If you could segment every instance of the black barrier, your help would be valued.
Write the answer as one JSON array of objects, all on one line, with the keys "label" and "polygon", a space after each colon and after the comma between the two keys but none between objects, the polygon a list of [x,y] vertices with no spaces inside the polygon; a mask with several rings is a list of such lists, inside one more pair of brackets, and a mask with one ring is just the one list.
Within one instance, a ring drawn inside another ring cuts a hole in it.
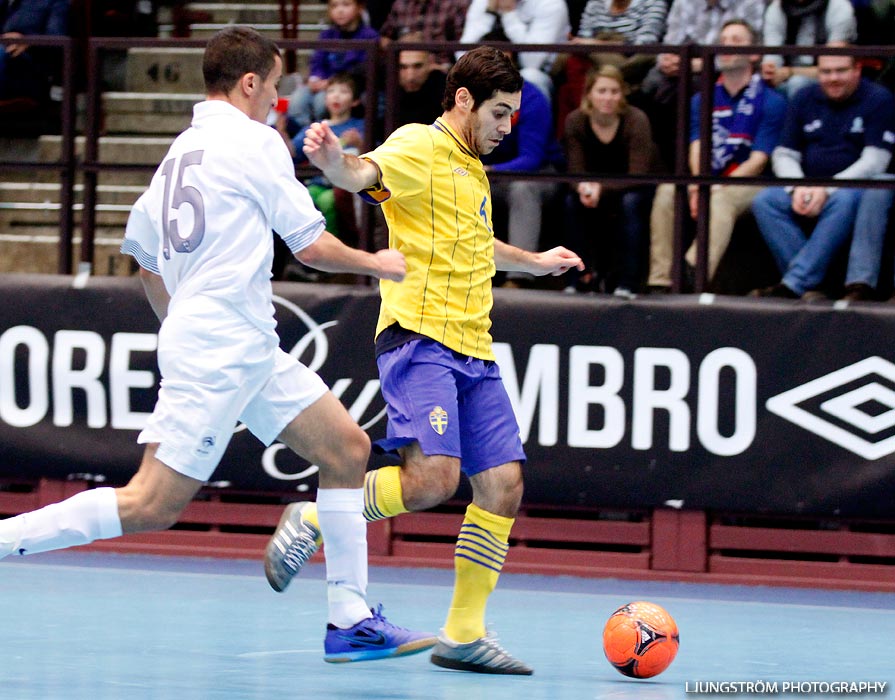
[{"label": "black barrier", "polygon": [[[895,510],[895,357],[889,339],[895,335],[895,316],[878,309],[727,298],[700,304],[700,297],[622,300],[570,297],[553,293],[497,290],[493,317],[497,356],[518,416],[527,454],[525,503],[532,505],[635,508],[676,507],[688,509],[891,519]],[[158,378],[154,357],[157,324],[136,279],[95,279],[85,288],[73,288],[69,277],[0,275],[0,294],[19,301],[0,309],[0,478],[86,478],[111,484],[124,483],[134,471],[143,452],[135,438],[153,406]],[[274,286],[281,346],[318,371],[374,440],[384,435],[385,419],[372,352],[372,337],[378,305],[377,293],[354,286],[280,284]],[[313,493],[317,470],[276,443],[268,449],[239,427],[213,480],[223,490]]]}]

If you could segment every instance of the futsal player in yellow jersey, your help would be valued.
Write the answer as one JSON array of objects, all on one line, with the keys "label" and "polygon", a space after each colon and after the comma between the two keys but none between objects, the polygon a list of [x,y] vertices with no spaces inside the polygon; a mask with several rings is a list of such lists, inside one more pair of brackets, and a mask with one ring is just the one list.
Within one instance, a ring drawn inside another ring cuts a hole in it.
[{"label": "futsal player in yellow jersey", "polygon": [[[408,270],[402,283],[381,281],[381,307],[375,342],[382,392],[388,407],[388,435],[376,447],[401,454],[402,465],[369,471],[365,482],[365,518],[375,520],[438,505],[456,493],[461,471],[469,477],[473,493],[455,548],[455,587],[447,619],[430,659],[439,666],[482,673],[530,675],[533,669],[510,655],[484,626],[485,607],[507,556],[509,535],[522,498],[524,454],[515,417],[492,353],[490,330],[491,281],[496,269],[558,275],[573,267],[584,268],[578,256],[562,247],[535,254],[495,240],[491,226],[490,187],[479,156],[491,152],[510,131],[512,116],[520,107],[522,79],[509,58],[493,47],[479,47],[465,54],[448,74],[442,116],[431,125],[412,124],[399,128],[377,149],[359,157],[344,154],[337,139],[325,122],[310,126],[303,146],[307,157],[336,185],[382,204],[389,230],[389,246],[404,254]],[[266,567],[271,585],[281,591],[320,544],[314,503],[296,504],[289,506],[267,549]]]}]

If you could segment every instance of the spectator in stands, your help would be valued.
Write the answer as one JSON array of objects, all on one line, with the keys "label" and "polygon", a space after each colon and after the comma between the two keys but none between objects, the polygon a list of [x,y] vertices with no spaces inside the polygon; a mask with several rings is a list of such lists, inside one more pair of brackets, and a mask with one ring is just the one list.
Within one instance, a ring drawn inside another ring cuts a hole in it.
[{"label": "spectator in stands", "polygon": [[[857,27],[857,44],[868,46],[895,45],[895,0],[853,0]],[[895,56],[876,57],[862,57],[862,74],[884,85],[890,90],[895,91]]]},{"label": "spectator in stands", "polygon": [[[571,40],[572,44],[626,44],[631,45],[658,44],[663,36],[667,11],[667,0],[589,0],[571,22],[576,28]],[[651,54],[633,54],[627,55],[599,52],[588,55],[573,52],[566,56],[562,68],[562,79],[557,90],[556,101],[558,119],[564,120],[568,113],[579,106],[587,72],[592,68],[608,62],[618,66],[631,90],[636,90],[655,61],[655,56]]]},{"label": "spectator in stands", "polygon": [[[555,138],[551,103],[536,85],[525,79],[522,87],[520,109],[512,118],[512,130],[491,153],[480,157],[488,173],[530,172],[555,172],[565,166],[561,145]],[[560,187],[558,183],[512,178],[489,177],[491,184],[492,203],[494,207],[507,209],[507,240],[512,246],[533,252],[540,251],[543,205],[558,193]],[[529,287],[535,276],[519,271],[509,271],[502,287]],[[484,41],[494,40],[492,35],[485,35]]]},{"label": "spectator in stands", "polygon": [[[895,135],[892,130],[895,113],[895,100],[887,90],[861,77],[860,66],[853,57],[824,55],[817,58],[819,83],[806,86],[789,105],[781,142],[772,155],[773,171],[779,178],[830,177],[838,180],[875,177],[884,172],[889,164]],[[830,263],[851,236],[861,195],[861,189],[843,187],[797,186],[793,188],[775,187],[766,189],[756,196],[752,208],[762,234],[783,276],[778,284],[753,291],[752,295],[791,298],[818,296]],[[810,237],[802,227],[811,227]]]},{"label": "spectator in stands", "polygon": [[[734,178],[758,176],[763,172],[774,149],[778,145],[786,108],[786,100],[763,81],[754,69],[760,57],[741,54],[718,54],[715,65],[721,77],[715,86],[712,104],[712,138],[711,175]],[[711,280],[729,243],[737,217],[748,210],[753,199],[760,190],[759,186],[715,185],[711,187],[708,253],[708,275]],[[654,291],[668,291],[670,287],[673,252],[675,188],[671,183],[658,186],[652,209],[649,285]],[[735,19],[724,23],[719,39],[720,44],[731,46],[747,46],[760,44],[755,30],[743,20]],[[691,98],[689,164],[690,172],[697,175],[700,170],[700,130],[701,94],[697,93]],[[692,184],[688,189],[690,214],[693,219],[697,217],[698,189]],[[691,272],[696,264],[696,241],[687,250],[685,262]]]},{"label": "spectator in stands", "polygon": [[370,26],[379,31],[384,23],[395,0],[366,0],[366,5]]},{"label": "spectator in stands", "polygon": [[895,0],[851,0],[854,10],[859,44],[868,45],[889,45],[895,41]]},{"label": "spectator in stands", "polygon": [[[857,211],[847,267],[843,299],[850,301],[871,301],[879,298],[880,290],[878,286],[881,263],[890,221],[889,217],[895,198],[895,189],[886,189],[868,188],[863,191]],[[888,174],[880,177],[887,179],[895,179],[895,169],[891,160]]]},{"label": "spectator in stands", "polygon": [[[432,124],[444,111],[441,105],[446,83],[446,74],[437,67],[436,57],[428,50],[401,50],[398,55],[398,103],[395,112],[395,127],[410,123]],[[423,41],[422,33],[413,33],[404,36],[400,41],[412,42]]]},{"label": "spectator in stands", "polygon": [[[302,128],[326,116],[326,90],[332,76],[341,73],[349,73],[362,83],[366,69],[365,64],[367,53],[362,50],[351,50],[345,51],[321,49],[312,52],[307,82],[298,84],[289,99],[289,114]],[[319,33],[320,40],[378,39],[377,31],[365,23],[363,17],[364,5],[363,0],[328,0],[328,17],[330,25]]]},{"label": "spectator in stands", "polygon": [[[722,26],[730,19],[743,19],[759,33],[762,28],[765,0],[673,0],[667,18],[667,27],[662,43],[677,46],[688,44],[713,44],[717,42]],[[647,101],[643,106],[650,116],[656,142],[665,163],[674,164],[675,135],[678,129],[678,119],[676,103],[680,69],[680,56],[675,53],[664,53],[657,57],[656,64],[644,81],[641,90]],[[695,58],[691,67],[696,78],[701,70],[701,62]]]},{"label": "spectator in stands", "polygon": [[[581,254],[586,267],[583,273],[570,273],[567,277],[567,291],[605,291],[628,297],[640,287],[648,232],[647,223],[653,190],[651,186],[601,183],[599,176],[657,173],[659,166],[648,117],[641,110],[625,103],[626,86],[618,68],[607,65],[591,72],[587,77],[585,94],[580,108],[568,116],[564,133],[565,151],[570,174],[593,173],[599,177],[591,181],[577,183],[568,197],[567,241]],[[608,248],[612,254],[602,253]]]},{"label": "spectator in stands", "polygon": [[579,19],[575,39],[582,41],[595,39],[601,34],[612,33],[624,37],[625,43],[635,45],[659,43],[665,30],[665,24],[668,8],[665,0],[607,0],[588,0]]},{"label": "spectator in stands", "polygon": [[20,0],[19,2],[4,0],[0,5],[0,37],[16,41],[0,46],[0,107],[9,109],[18,108],[24,111],[35,108],[48,101],[50,84],[54,76],[59,74],[61,65],[61,51],[30,46],[28,42],[28,35],[68,36],[69,30],[69,0]]},{"label": "spectator in stands", "polygon": [[[359,105],[360,95],[357,81],[350,73],[338,73],[330,78],[325,92],[326,118],[330,127],[339,139],[344,151],[351,154],[358,154],[364,145],[364,120],[352,116],[352,110]],[[356,243],[356,227],[353,207],[338,209],[333,185],[321,175],[317,175],[305,183],[317,208],[323,213],[326,223],[326,229],[341,239]],[[308,162],[303,150],[304,139],[307,131],[306,126],[289,143],[294,162],[298,165],[304,165]],[[346,198],[349,206],[352,199]]]},{"label": "spectator in stands", "polygon": [[[853,6],[849,0],[772,0],[766,9],[764,17],[763,44],[770,46],[805,46],[845,44],[854,42],[857,37],[857,28]],[[781,88],[791,98],[803,87],[817,78],[817,69],[813,56],[805,55],[798,56],[766,55],[763,60],[761,68],[762,77],[776,87]]]},{"label": "spectator in stands", "polygon": [[[461,41],[470,44],[482,41],[485,35],[519,44],[554,44],[567,42],[570,30],[568,12],[565,0],[472,0],[466,18]],[[550,72],[556,57],[554,52],[521,52],[517,57],[524,80],[538,87],[548,99],[552,98],[553,86]]]},{"label": "spectator in stands", "polygon": [[[380,29],[380,42],[383,47],[407,34],[421,31],[424,41],[460,41],[462,34],[470,0],[440,0],[436,3],[429,0],[394,0],[387,17]],[[448,69],[453,60],[450,55],[438,53],[441,68]]]},{"label": "spectator in stands", "polygon": [[80,26],[71,27],[74,36],[85,36],[89,30],[90,36],[113,37],[157,37],[159,33],[159,6],[169,7],[171,26],[171,36],[176,37],[190,37],[192,23],[211,22],[212,16],[209,12],[188,10],[186,6],[188,0],[157,0],[157,2],[137,2],[125,0],[72,0],[71,4],[77,7],[71,18],[74,23],[80,21]]}]

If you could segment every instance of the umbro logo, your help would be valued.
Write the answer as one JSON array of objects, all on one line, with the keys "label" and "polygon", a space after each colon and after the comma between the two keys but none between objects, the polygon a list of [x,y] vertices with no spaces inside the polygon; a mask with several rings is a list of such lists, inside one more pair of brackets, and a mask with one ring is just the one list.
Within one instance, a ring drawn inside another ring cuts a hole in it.
[{"label": "umbro logo", "polygon": [[895,364],[876,355],[852,364],[770,398],[765,404],[769,411],[827,440],[868,460],[875,460],[895,452]]}]

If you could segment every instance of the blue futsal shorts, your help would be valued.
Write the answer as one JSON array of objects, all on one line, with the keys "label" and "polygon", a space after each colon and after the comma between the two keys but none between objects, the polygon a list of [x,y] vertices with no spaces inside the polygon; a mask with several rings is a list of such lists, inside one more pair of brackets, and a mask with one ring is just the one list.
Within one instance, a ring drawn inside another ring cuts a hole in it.
[{"label": "blue futsal shorts", "polygon": [[381,452],[391,452],[417,441],[425,455],[444,455],[460,458],[462,471],[468,476],[514,461],[525,462],[525,457],[515,416],[496,363],[461,355],[433,340],[415,339],[379,355],[377,359],[383,396],[387,404],[388,423],[387,438],[376,442],[375,448]]}]

